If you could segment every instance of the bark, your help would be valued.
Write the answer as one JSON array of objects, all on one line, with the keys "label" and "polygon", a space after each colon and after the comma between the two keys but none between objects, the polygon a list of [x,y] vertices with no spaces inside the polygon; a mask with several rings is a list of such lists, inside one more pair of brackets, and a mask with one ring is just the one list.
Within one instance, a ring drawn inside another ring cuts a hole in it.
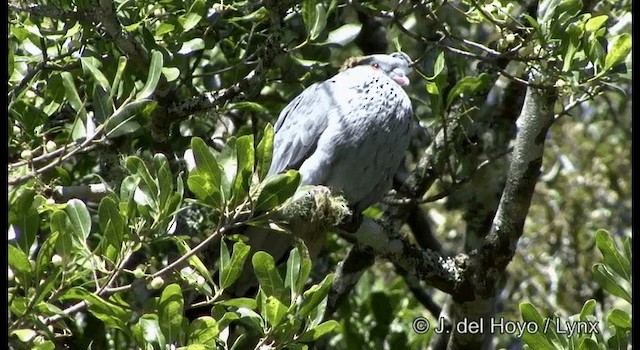
[{"label": "bark", "polygon": [[556,100],[556,92],[550,88],[545,90],[532,87],[528,87],[523,108],[517,122],[518,130],[505,187],[489,233],[480,247],[469,259],[469,266],[465,271],[464,279],[469,282],[474,294],[473,300],[464,300],[454,294],[450,315],[454,326],[446,349],[464,349],[481,347],[486,334],[480,333],[474,334],[457,332],[455,325],[462,320],[485,323],[484,332],[488,332],[488,316],[495,297],[498,280],[504,275],[506,267],[514,255],[518,239],[522,236],[524,224],[540,171],[546,134],[553,121],[553,107]]}]

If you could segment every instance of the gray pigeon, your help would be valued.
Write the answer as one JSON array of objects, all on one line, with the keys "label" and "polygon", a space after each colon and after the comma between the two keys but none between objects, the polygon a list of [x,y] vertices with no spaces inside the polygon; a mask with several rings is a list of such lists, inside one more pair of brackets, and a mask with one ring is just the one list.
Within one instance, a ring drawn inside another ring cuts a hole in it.
[{"label": "gray pigeon", "polygon": [[[402,162],[409,141],[413,113],[410,99],[402,87],[409,85],[410,57],[404,53],[399,52],[388,55],[380,54],[348,59],[340,72],[328,80],[311,85],[289,103],[281,112],[275,126],[273,158],[269,174],[276,174],[289,169],[299,169],[303,185],[324,185],[343,195],[355,212],[359,213],[382,198],[390,188],[393,177]],[[292,243],[290,236],[275,232],[247,232],[252,251],[265,250],[277,261],[285,255]],[[325,237],[311,242],[303,236],[312,257],[318,253]]]}]

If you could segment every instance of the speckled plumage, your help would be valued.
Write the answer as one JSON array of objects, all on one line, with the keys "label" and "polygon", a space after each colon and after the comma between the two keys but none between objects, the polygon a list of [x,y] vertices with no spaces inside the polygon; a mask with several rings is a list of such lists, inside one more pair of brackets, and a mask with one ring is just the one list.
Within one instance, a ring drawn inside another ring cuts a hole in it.
[{"label": "speckled plumage", "polygon": [[[390,55],[372,55],[347,60],[340,73],[325,81],[311,85],[289,103],[280,114],[275,126],[274,151],[269,174],[275,174],[290,169],[299,169],[303,184],[327,186],[342,193],[355,211],[360,212],[381,199],[390,188],[392,179],[400,165],[410,138],[411,121],[413,113],[409,98],[401,86],[408,84],[409,57],[401,52]],[[282,261],[293,243],[292,236],[259,228],[249,228],[246,232],[252,252],[265,251],[272,255],[276,261]],[[313,227],[302,227],[296,235],[304,240],[312,259],[320,252],[324,239],[324,232],[319,232]],[[255,286],[256,279],[251,272],[250,259],[246,260],[243,272],[232,294],[244,295],[251,286]]]},{"label": "speckled plumage", "polygon": [[280,115],[275,126],[274,152],[270,173],[278,173],[288,169],[299,169],[304,184],[326,185],[342,192],[352,206],[359,211],[378,201],[389,190],[393,176],[402,161],[410,136],[412,109],[410,99],[398,82],[409,83],[405,75],[409,73],[408,56],[397,53],[392,55],[374,55],[348,61],[346,69],[326,81],[311,85],[287,105]]}]

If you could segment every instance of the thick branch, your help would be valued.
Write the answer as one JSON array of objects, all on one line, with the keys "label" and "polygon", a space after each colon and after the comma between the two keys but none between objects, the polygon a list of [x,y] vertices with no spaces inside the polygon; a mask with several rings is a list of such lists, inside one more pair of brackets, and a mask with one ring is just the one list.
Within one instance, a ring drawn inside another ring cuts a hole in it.
[{"label": "thick branch", "polygon": [[[523,232],[524,224],[540,171],[546,134],[553,121],[554,116],[553,109],[556,99],[556,92],[552,89],[538,89],[530,86],[527,91],[523,107],[517,122],[518,130],[506,184],[490,231],[478,252],[470,257],[465,279],[470,285],[476,295],[473,301],[464,301],[454,296],[451,312],[455,322],[462,319],[486,323],[495,295],[498,280],[503,276],[507,265],[515,253],[516,245]],[[449,339],[448,349],[481,348],[485,334],[463,334],[454,332]]]},{"label": "thick branch", "polygon": [[355,240],[357,244],[372,249],[375,255],[385,258],[392,262],[397,266],[414,275],[419,279],[447,293],[465,295],[465,291],[462,287],[462,272],[464,268],[464,259],[457,259],[449,257],[444,257],[431,250],[423,250],[415,246],[405,238],[383,223],[365,217],[360,227],[355,233],[339,232],[346,237]]}]

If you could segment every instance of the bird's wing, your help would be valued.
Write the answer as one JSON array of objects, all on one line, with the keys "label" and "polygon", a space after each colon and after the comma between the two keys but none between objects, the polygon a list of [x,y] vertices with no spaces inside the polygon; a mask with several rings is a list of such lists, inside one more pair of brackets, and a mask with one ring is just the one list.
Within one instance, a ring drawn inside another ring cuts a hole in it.
[{"label": "bird's wing", "polygon": [[275,126],[275,136],[272,163],[268,174],[276,174],[288,169],[298,169],[304,160],[308,158],[315,150],[319,139],[323,132],[327,128],[329,115],[336,105],[332,100],[334,84],[327,82],[312,84],[287,105],[280,114]]}]

